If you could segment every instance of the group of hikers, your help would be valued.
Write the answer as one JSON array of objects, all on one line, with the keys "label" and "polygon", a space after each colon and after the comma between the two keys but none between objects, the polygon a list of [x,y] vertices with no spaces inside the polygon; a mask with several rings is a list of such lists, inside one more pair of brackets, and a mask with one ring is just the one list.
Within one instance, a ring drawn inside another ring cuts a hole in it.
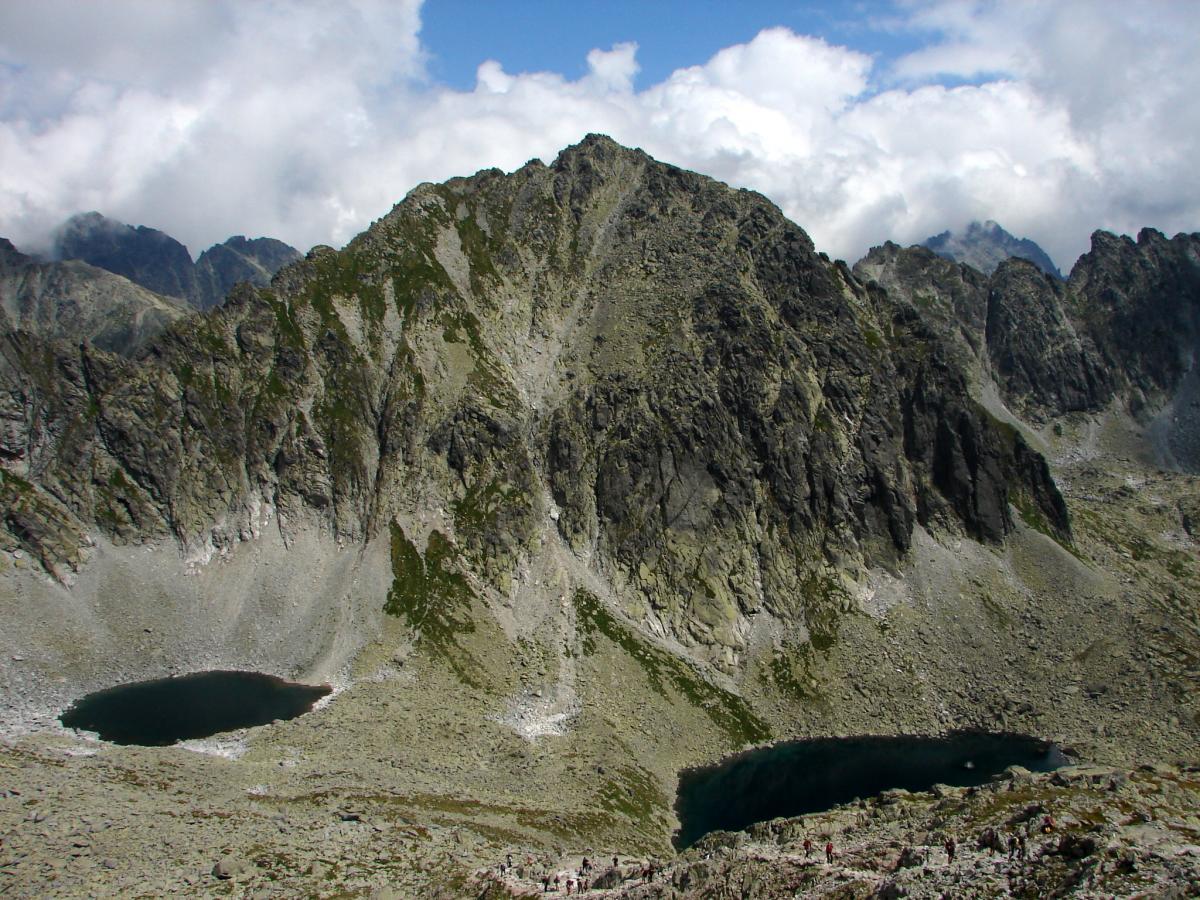
[{"label": "group of hikers", "polygon": [[[534,868],[534,859],[532,855],[525,855],[526,868],[519,873],[521,877],[532,877],[536,880],[540,879],[544,893],[557,892],[565,889],[566,896],[588,892],[592,886],[592,873],[594,866],[589,857],[584,857],[577,871],[573,872],[551,872],[545,869],[538,875],[534,877],[530,871]],[[654,863],[650,862],[643,866],[641,874],[644,882],[651,882],[658,871]],[[500,876],[505,877],[514,866],[512,854],[507,852],[505,862],[499,863]],[[619,857],[615,856],[611,860],[615,870],[619,865]]]},{"label": "group of hikers", "polygon": [[[574,872],[556,872],[552,874],[547,870],[541,871],[540,878],[544,893],[555,892],[565,889],[566,895],[587,893],[592,887],[593,862],[587,857],[583,857],[580,867]],[[1009,859],[1025,859],[1027,855],[1027,836],[1018,829],[1009,835],[1007,843],[1007,854]],[[981,835],[978,843],[980,849],[987,849],[992,854],[1005,851],[1005,843],[995,829],[988,827]],[[640,871],[635,868],[634,877],[640,876],[642,883],[652,883],[660,871],[652,860],[641,865]],[[954,837],[950,834],[943,842],[948,864],[953,864],[958,846]],[[1056,827],[1052,816],[1045,815],[1038,829],[1043,833],[1052,833]],[[826,840],[824,851],[827,864],[832,865],[835,859],[833,840]],[[512,853],[507,853],[505,862],[499,865],[500,876],[504,876],[514,867]],[[813,841],[806,837],[803,842],[805,860],[810,858],[814,849]],[[535,864],[532,855],[526,855],[526,871],[532,870]],[[612,869],[620,870],[619,857],[613,856]]]},{"label": "group of hikers", "polygon": [[[834,849],[832,841],[827,841],[824,849],[826,858],[828,864],[832,864],[834,860]],[[813,847],[813,843],[810,839],[806,838],[803,843],[806,859],[810,858]]]},{"label": "group of hikers", "polygon": [[[986,850],[993,856],[998,852],[1003,854],[1007,848],[1007,859],[1026,859],[1028,851],[1026,834],[1019,829],[1010,833],[1006,843],[994,827],[988,827],[980,835],[977,848]],[[953,836],[947,836],[943,843],[948,865],[954,862],[958,845]],[[1043,819],[1039,829],[1044,834],[1051,834],[1055,828],[1054,818],[1047,814]]]}]

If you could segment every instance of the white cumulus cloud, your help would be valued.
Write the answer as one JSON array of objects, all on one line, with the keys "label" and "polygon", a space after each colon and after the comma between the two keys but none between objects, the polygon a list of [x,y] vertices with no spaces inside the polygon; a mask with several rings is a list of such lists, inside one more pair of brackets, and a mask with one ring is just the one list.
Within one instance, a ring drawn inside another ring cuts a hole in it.
[{"label": "white cumulus cloud", "polygon": [[663,159],[766,193],[833,255],[853,259],[884,238],[910,242],[976,218],[992,218],[1039,243],[1068,267],[1094,228],[1194,230],[1200,217],[1200,183],[1190,176],[1200,140],[1200,108],[1190,87],[1200,81],[1193,37],[1200,32],[1200,4],[1074,0],[999,3],[956,0],[900,3],[888,25],[920,36],[922,47],[891,65],[820,39],[775,27],[638,91],[637,45],[626,42],[588,53],[586,74],[575,81],[551,72],[507,72],[495,61],[481,60],[474,89],[460,92],[431,82],[425,73],[418,0],[325,4],[303,0],[72,3],[46,0],[0,7],[0,233],[32,247],[68,214],[93,208],[126,221],[161,227],[197,251],[233,233],[272,234],[299,246],[344,242],[419,182],[547,158],[589,132],[603,132]]}]

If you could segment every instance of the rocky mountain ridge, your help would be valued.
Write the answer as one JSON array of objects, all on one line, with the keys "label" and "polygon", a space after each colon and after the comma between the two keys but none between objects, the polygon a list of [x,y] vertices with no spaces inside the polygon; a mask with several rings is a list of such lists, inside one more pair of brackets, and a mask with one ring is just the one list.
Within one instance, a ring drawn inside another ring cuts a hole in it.
[{"label": "rocky mountain ridge", "polygon": [[1096,413],[1118,402],[1136,416],[1165,408],[1161,439],[1175,464],[1194,472],[1200,456],[1200,435],[1189,415],[1197,334],[1197,299],[1200,295],[1200,235],[1178,235],[1171,239],[1145,228],[1135,240],[1096,231],[1090,250],[1079,258],[1066,282],[1046,275],[1025,260],[1008,259],[988,277],[969,267],[939,259],[923,248],[902,249],[892,243],[874,249],[855,266],[856,273],[921,308],[924,314],[956,348],[976,381],[993,381],[1006,405],[1037,422],[1071,413]]},{"label": "rocky mountain ridge", "polygon": [[[244,289],[213,314],[173,328],[136,364],[86,350],[56,351],[57,382],[42,386],[41,347],[10,344],[10,397],[39,411],[10,470],[66,504],[76,537],[96,525],[118,541],[169,535],[202,551],[231,539],[213,524],[265,503],[287,520],[311,518],[347,541],[373,538],[407,501],[395,486],[425,480],[452,517],[442,525],[497,589],[505,590],[549,503],[558,511],[557,531],[574,552],[600,553],[624,587],[676,638],[715,645],[728,665],[744,645],[748,612],[763,604],[785,615],[807,584],[827,584],[833,573],[896,563],[908,549],[917,523],[996,542],[1013,529],[1010,502],[1027,505],[1056,536],[1070,537],[1066,510],[1041,457],[969,398],[964,379],[917,314],[864,287],[846,267],[820,259],[807,237],[768,203],[596,139],[563,154],[552,168],[533,164],[506,178],[493,173],[420,189],[341,253],[318,249],[264,291]],[[60,573],[81,563],[78,537],[37,544],[24,531],[21,545]],[[57,440],[54,422],[83,422]],[[79,463],[94,473],[89,484],[78,479]]]}]

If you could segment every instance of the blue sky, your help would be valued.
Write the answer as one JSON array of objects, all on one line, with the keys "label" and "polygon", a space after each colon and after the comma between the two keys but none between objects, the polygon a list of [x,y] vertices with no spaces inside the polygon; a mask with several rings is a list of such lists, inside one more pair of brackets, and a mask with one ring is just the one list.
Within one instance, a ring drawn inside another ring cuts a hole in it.
[{"label": "blue sky", "polygon": [[418,184],[495,167],[511,171],[535,156],[547,162],[589,132],[601,132],[661,159],[767,195],[829,254],[852,261],[883,240],[910,243],[987,218],[1039,243],[1067,270],[1098,227],[1127,234],[1149,225],[1170,233],[1200,228],[1200,105],[1199,2],[1160,0],[867,0],[840,2],[591,2],[423,0],[105,0],[11,0],[0,5],[0,233],[24,249],[41,250],[66,216],[93,209],[123,221],[160,228],[184,241],[194,254],[232,234],[275,236],[303,249],[318,243],[343,244]]},{"label": "blue sky", "polygon": [[509,72],[553,71],[574,79],[586,74],[586,55],[590,50],[630,41],[637,43],[640,67],[634,86],[644,88],[664,80],[673,70],[702,63],[722,48],[748,41],[765,28],[781,26],[871,54],[886,68],[892,61],[921,46],[920,36],[902,27],[895,4],[884,0],[848,0],[844,2],[789,2],[778,0],[745,0],[741,2],[642,0],[586,0],[527,0],[515,4],[492,0],[427,0],[422,11],[422,40],[430,56],[429,71],[435,79],[462,90],[473,88],[478,64],[494,58]]}]

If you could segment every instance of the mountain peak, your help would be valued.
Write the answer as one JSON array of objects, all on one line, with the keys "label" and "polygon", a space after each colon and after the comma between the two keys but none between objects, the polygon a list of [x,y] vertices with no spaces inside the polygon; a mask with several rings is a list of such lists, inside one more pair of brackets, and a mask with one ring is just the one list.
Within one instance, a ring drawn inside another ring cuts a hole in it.
[{"label": "mountain peak", "polygon": [[958,233],[947,230],[926,239],[920,244],[948,259],[969,265],[987,274],[991,274],[1003,260],[1012,257],[1026,259],[1048,274],[1061,280],[1063,276],[1048,255],[1033,240],[1015,237],[994,220],[989,219],[982,222],[977,220],[969,223],[964,232]]}]

